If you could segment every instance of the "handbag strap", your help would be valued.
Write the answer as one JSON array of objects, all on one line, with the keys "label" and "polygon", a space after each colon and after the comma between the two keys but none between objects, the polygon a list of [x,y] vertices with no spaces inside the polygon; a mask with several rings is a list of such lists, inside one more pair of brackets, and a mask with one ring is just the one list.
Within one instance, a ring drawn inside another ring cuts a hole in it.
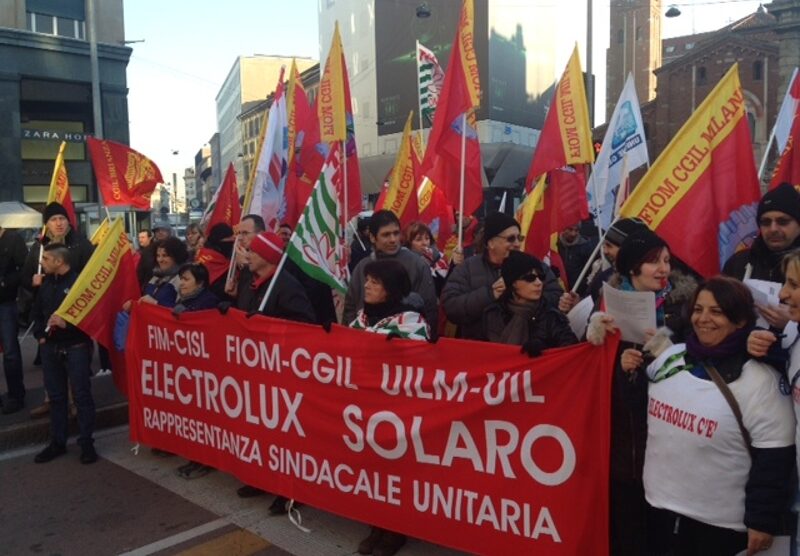
[{"label": "handbag strap", "polygon": [[714,366],[710,364],[704,364],[707,373],[720,391],[733,412],[738,424],[739,428],[749,451],[752,455],[752,439],[744,424],[741,409],[733,393]]}]

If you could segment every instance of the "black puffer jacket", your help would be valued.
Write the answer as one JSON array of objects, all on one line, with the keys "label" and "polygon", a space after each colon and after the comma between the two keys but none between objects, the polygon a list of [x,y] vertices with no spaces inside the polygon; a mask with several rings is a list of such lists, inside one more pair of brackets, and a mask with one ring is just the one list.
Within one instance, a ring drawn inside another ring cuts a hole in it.
[{"label": "black puffer jacket", "polygon": [[[578,339],[573,332],[565,315],[556,309],[544,303],[540,303],[528,320],[526,339],[522,346],[528,348],[546,349],[571,345],[578,343]],[[511,320],[513,315],[505,302],[497,301],[488,306],[483,313],[483,339],[491,342],[502,343],[501,336],[504,329]]]},{"label": "black puffer jacket", "polygon": [[[628,348],[642,349],[641,345],[621,341],[617,355],[612,383],[612,427],[610,471],[612,479],[628,482],[641,482],[647,435],[648,380],[644,372],[628,373],[621,369],[621,353]],[[664,303],[664,324],[674,333],[673,341],[678,342],[683,340],[690,329],[689,314],[687,305],[697,286],[697,280],[679,271],[672,271],[669,278],[672,289]],[[616,273],[607,281],[611,286],[619,287],[622,278]]]}]

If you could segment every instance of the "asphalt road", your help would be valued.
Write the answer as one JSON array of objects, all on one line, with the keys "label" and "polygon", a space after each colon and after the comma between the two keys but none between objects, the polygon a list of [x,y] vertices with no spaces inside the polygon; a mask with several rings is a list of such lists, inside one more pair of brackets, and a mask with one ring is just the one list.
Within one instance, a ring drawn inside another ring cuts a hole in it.
[{"label": "asphalt road", "polygon": [[[102,459],[93,465],[81,465],[78,460],[79,450],[72,439],[66,455],[46,464],[33,464],[33,456],[43,446],[34,446],[0,453],[0,555],[102,555],[123,554],[132,556],[181,554],[238,556],[259,555],[337,556],[354,554],[358,543],[369,531],[365,525],[308,507],[301,509],[302,525],[311,531],[303,532],[283,516],[270,517],[267,511],[271,496],[241,500],[234,492],[241,484],[231,476],[217,471],[193,481],[177,477],[174,469],[186,462],[181,457],[159,458],[145,448],[135,454],[129,441],[127,427],[118,427],[97,433],[96,447]],[[420,541],[410,540],[399,554],[405,556],[457,555],[461,553]]]}]

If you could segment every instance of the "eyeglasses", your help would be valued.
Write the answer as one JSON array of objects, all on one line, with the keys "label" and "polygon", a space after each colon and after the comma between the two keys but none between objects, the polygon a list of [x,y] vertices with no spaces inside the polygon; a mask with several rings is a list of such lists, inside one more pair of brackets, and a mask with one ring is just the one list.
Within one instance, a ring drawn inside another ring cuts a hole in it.
[{"label": "eyeglasses", "polygon": [[759,227],[769,227],[774,223],[778,226],[782,227],[787,226],[791,223],[793,219],[789,217],[782,217],[772,218],[764,217],[759,220]]},{"label": "eyeglasses", "polygon": [[531,272],[520,277],[519,280],[522,280],[526,282],[533,283],[538,280],[543,282],[543,276],[536,272]]},{"label": "eyeglasses", "polygon": [[508,243],[523,242],[525,238],[525,236],[521,234],[511,234],[513,235],[503,236],[496,236],[507,241]]}]

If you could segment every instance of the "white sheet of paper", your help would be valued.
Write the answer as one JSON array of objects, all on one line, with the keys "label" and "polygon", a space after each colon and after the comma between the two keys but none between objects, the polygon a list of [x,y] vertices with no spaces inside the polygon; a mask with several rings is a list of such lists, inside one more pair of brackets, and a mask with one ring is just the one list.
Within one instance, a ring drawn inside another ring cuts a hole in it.
[{"label": "white sheet of paper", "polygon": [[606,311],[614,318],[615,325],[620,329],[622,340],[640,344],[645,344],[645,330],[656,328],[655,292],[630,292],[616,289],[606,283],[603,287],[603,297]]},{"label": "white sheet of paper", "polygon": [[589,318],[594,307],[594,301],[591,296],[587,296],[572,308],[567,315],[570,326],[578,339],[583,338],[587,327]]},{"label": "white sheet of paper", "polygon": [[[773,538],[773,542],[770,548],[765,551],[757,552],[758,556],[789,556],[791,547],[789,536],[777,536]],[[744,550],[735,556],[746,556],[748,550]]]},{"label": "white sheet of paper", "polygon": [[[753,296],[756,305],[765,306],[775,306],[779,305],[779,292],[782,286],[782,283],[753,279],[747,279],[743,282],[750,290]],[[769,328],[769,324],[757,311],[757,325],[763,328]]]}]

